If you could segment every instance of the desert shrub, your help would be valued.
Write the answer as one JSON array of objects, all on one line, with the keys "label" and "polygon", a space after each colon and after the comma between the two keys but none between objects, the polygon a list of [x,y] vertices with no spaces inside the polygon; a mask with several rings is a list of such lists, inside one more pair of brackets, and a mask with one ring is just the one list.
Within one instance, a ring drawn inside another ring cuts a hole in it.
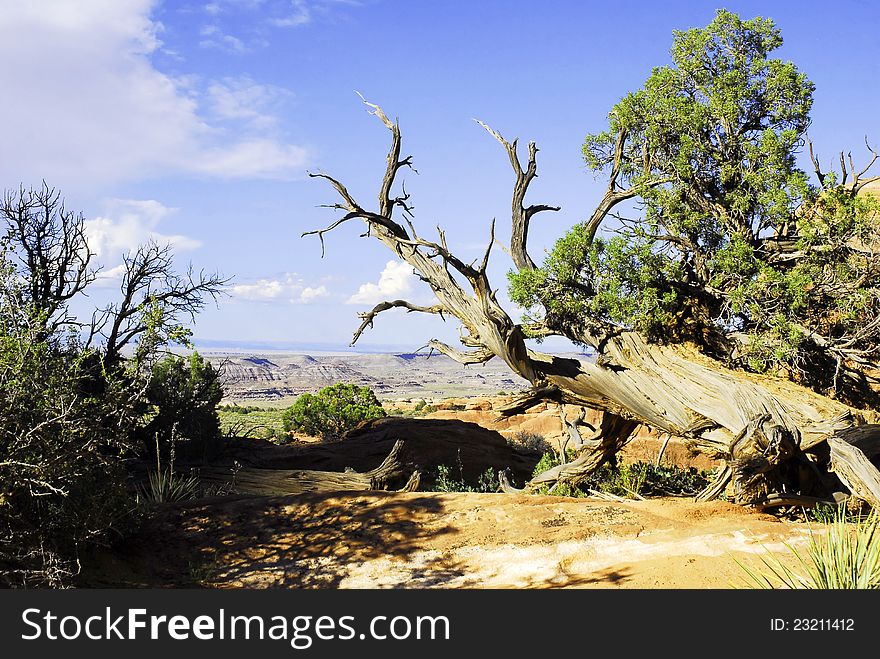
[{"label": "desert shrub", "polygon": [[223,396],[218,370],[200,356],[196,351],[188,357],[170,355],[153,366],[147,391],[147,400],[153,409],[153,416],[146,425],[142,434],[148,450],[153,449],[157,440],[166,454],[172,438],[191,441],[193,445],[202,448],[220,436],[220,425],[217,407]]},{"label": "desert shrub", "polygon": [[644,465],[645,476],[644,483],[644,493],[654,495],[695,495],[709,485],[711,472],[698,470],[694,467],[684,468],[673,465],[661,465],[638,463]]},{"label": "desert shrub", "polygon": [[863,515],[860,509],[851,509],[845,504],[820,503],[813,507],[804,510],[804,516],[807,521],[817,522],[824,525],[833,523],[837,519],[839,515],[843,514],[848,522],[857,523],[863,520]]},{"label": "desert shrub", "polygon": [[436,477],[433,491],[440,492],[462,492],[493,493],[497,491],[499,487],[498,473],[495,469],[490,468],[483,472],[479,477],[476,485],[471,485],[464,481],[459,467],[459,477],[455,478],[452,473],[452,469],[446,465],[439,465],[436,469]]},{"label": "desert shrub", "polygon": [[520,430],[508,439],[508,444],[515,448],[532,452],[545,454],[553,449],[541,434]]},{"label": "desert shrub", "polygon": [[[204,296],[216,296],[225,281],[218,276],[174,273],[172,248],[149,242],[124,256],[121,297],[90,314],[91,322],[76,319],[70,301],[84,297],[97,278],[83,215],[67,209],[59,192],[46,186],[7,192],[0,199],[0,586],[69,586],[78,569],[78,555],[86,545],[104,542],[111,533],[123,532],[137,515],[126,468],[144,434],[144,427],[161,417],[184,430],[187,423],[178,423],[175,414],[147,399],[147,392],[161,373],[161,368],[150,377],[151,368],[168,345],[185,343],[191,333],[181,317],[193,317],[204,305]],[[166,380],[169,395],[177,394],[178,381]]]},{"label": "desert shrub", "polygon": [[792,546],[788,547],[800,566],[800,571],[793,570],[769,552],[761,559],[764,567],[756,569],[739,562],[746,575],[748,586],[769,589],[780,588],[791,589],[880,589],[880,516],[877,512],[852,523],[844,505],[836,508],[829,521],[821,525],[819,531],[811,530],[809,543],[805,551]]},{"label": "desert shrub", "polygon": [[386,417],[386,412],[370,388],[341,383],[321,389],[317,394],[303,394],[283,413],[283,426],[286,431],[296,431],[315,436],[338,437],[364,420]]},{"label": "desert shrub", "polygon": [[132,430],[137,420],[137,389],[129,377],[109,377],[95,371],[100,363],[93,353],[78,350],[75,345],[58,345],[42,339],[25,327],[13,332],[0,321],[0,503],[0,585],[62,587],[77,571],[76,555],[81,544],[101,541],[113,527],[119,528],[134,506],[126,488],[126,476],[121,459],[130,454]]}]

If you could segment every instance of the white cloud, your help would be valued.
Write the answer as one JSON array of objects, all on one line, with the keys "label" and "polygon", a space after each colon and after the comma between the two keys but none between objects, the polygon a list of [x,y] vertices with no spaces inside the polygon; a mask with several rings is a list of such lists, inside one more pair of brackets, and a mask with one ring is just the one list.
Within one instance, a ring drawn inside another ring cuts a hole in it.
[{"label": "white cloud", "polygon": [[307,303],[317,299],[324,298],[329,294],[325,285],[321,285],[317,287],[307,287],[303,289],[300,295],[300,298],[303,303]]},{"label": "white cloud", "polygon": [[262,302],[287,301],[293,304],[307,304],[328,296],[329,293],[325,285],[313,286],[308,286],[302,277],[295,273],[286,273],[276,278],[263,278],[250,283],[238,284],[231,287],[230,292],[233,298],[238,300]]},{"label": "white cloud", "polygon": [[199,31],[202,38],[199,42],[199,45],[204,48],[214,48],[220,50],[236,53],[243,53],[248,51],[249,49],[241,39],[233,35],[224,33],[217,25],[206,25]]},{"label": "white cloud", "polygon": [[151,240],[161,244],[171,244],[177,252],[195,249],[201,245],[200,241],[181,235],[160,233],[157,229],[159,224],[175,211],[154,200],[131,200],[115,199],[107,202],[107,214],[86,220],[85,229],[90,249],[94,252],[99,260],[106,264],[118,262],[124,254]]},{"label": "white cloud", "polygon": [[266,25],[278,28],[295,28],[313,23],[318,18],[325,17],[342,5],[352,7],[361,5],[360,0],[217,0],[203,6],[204,11],[214,22],[222,17],[245,12],[258,10]]},{"label": "white cloud", "polygon": [[311,22],[312,18],[311,11],[308,3],[304,0],[291,0],[291,12],[280,18],[275,18],[270,22],[277,27],[297,27]]},{"label": "white cloud", "polygon": [[[36,2],[0,0],[0,61],[8,63],[0,68],[0,85],[6,101],[0,105],[0,124],[3,128],[4,157],[0,163],[0,177],[7,185],[36,184],[43,179],[64,188],[162,175],[185,174],[231,178],[296,178],[306,166],[306,150],[278,138],[261,108],[254,111],[264,117],[262,126],[243,110],[249,98],[246,89],[233,88],[230,92],[239,103],[239,120],[247,126],[247,137],[241,138],[239,127],[205,114],[204,105],[217,109],[218,95],[202,95],[185,77],[173,78],[156,69],[149,57],[160,48],[161,25],[149,18],[158,0],[79,0],[43,0]],[[264,100],[256,93],[258,105]]]},{"label": "white cloud", "polygon": [[126,270],[125,264],[120,264],[116,266],[108,269],[101,269],[97,274],[93,286],[100,288],[116,287],[121,280]]},{"label": "white cloud", "polygon": [[89,247],[95,254],[97,263],[102,266],[94,285],[100,287],[116,286],[126,269],[122,261],[123,256],[151,240],[161,245],[171,245],[175,252],[192,250],[201,246],[201,242],[183,235],[162,233],[158,229],[161,222],[176,211],[154,200],[134,200],[115,199],[107,201],[106,213],[85,221],[85,229]]},{"label": "white cloud", "polygon": [[277,109],[284,102],[294,96],[289,90],[273,85],[260,84],[245,76],[238,78],[229,77],[209,84],[207,92],[208,109],[213,117],[219,120],[240,122],[253,131],[263,131],[275,128],[278,123]]},{"label": "white cloud", "polygon": [[365,283],[360,286],[357,292],[347,300],[347,304],[354,304],[373,305],[385,300],[391,300],[404,297],[413,292],[418,279],[413,273],[411,266],[403,261],[388,261],[380,276],[378,283]]}]

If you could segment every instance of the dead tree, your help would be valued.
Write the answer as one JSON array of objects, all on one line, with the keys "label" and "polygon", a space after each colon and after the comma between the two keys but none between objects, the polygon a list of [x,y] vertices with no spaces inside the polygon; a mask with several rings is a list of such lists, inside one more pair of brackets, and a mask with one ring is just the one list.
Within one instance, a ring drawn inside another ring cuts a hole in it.
[{"label": "dead tree", "polygon": [[84,291],[96,278],[96,271],[91,264],[93,254],[87,246],[84,215],[66,209],[60,191],[50,187],[44,182],[41,188],[7,191],[0,203],[0,221],[8,231],[6,238],[0,236],[0,249],[7,248],[17,262],[19,273],[25,285],[21,289],[21,304],[31,310],[34,322],[43,328],[42,338],[48,337],[61,327],[75,324],[75,318],[68,313],[67,308],[69,301]]},{"label": "dead tree", "polygon": [[[542,401],[583,406],[604,412],[599,428],[576,448],[575,458],[536,477],[526,489],[557,483],[577,484],[617,453],[641,423],[686,442],[691,448],[727,462],[726,466],[700,499],[716,498],[728,488],[738,503],[757,505],[793,492],[805,496],[817,491],[825,498],[842,483],[855,495],[872,502],[880,501],[880,482],[870,461],[878,452],[880,421],[875,411],[856,408],[785,379],[733,369],[687,342],[664,344],[651,342],[639,333],[589,317],[575,328],[517,324],[499,304],[486,272],[495,238],[493,222],[485,252],[480,260],[468,264],[449,250],[443,229],[433,241],[416,232],[408,194],[393,192],[400,169],[411,166],[411,157],[401,157],[401,132],[379,106],[363,101],[391,133],[391,145],[375,211],[364,207],[339,180],[323,173],[309,175],[327,180],[341,199],[331,206],[343,214],[326,228],[302,234],[319,236],[323,248],[325,234],[351,220],[362,220],[368,230],[362,235],[378,240],[408,264],[437,297],[437,305],[420,307],[402,300],[381,303],[365,315],[354,339],[385,309],[401,307],[417,313],[446,314],[461,321],[463,351],[433,339],[427,345],[463,364],[479,364],[498,357],[532,385],[531,390],[506,406],[502,413],[514,415]],[[486,125],[482,125],[505,149],[515,176],[512,203],[510,255],[518,271],[536,267],[527,250],[528,225],[537,213],[558,210],[558,206],[525,204],[526,193],[537,173],[536,144],[529,143],[525,163],[520,158],[517,141],[509,142]],[[638,195],[637,189],[620,187],[619,170],[628,135],[618,134],[607,191],[586,223],[592,236],[618,203]],[[594,350],[595,360],[558,357],[528,348],[525,337],[561,334]],[[665,180],[660,176],[648,184],[661,186]],[[850,441],[856,431],[860,442]],[[840,482],[828,473],[834,469]],[[863,183],[856,175],[855,187]]]},{"label": "dead tree", "polygon": [[191,265],[185,274],[175,273],[173,265],[173,252],[171,246],[149,241],[124,257],[124,271],[120,286],[121,298],[93,314],[86,346],[100,337],[103,343],[105,364],[108,368],[117,365],[122,359],[123,349],[136,341],[140,349],[146,355],[157,345],[180,339],[182,330],[181,321],[193,321],[197,313],[204,308],[208,298],[215,300],[229,280],[216,273],[194,272]]},{"label": "dead tree", "polygon": [[398,487],[397,491],[410,492],[419,489],[420,472],[411,468],[403,460],[404,440],[397,440],[389,453],[379,466],[367,472],[359,472],[349,469],[341,472],[310,470],[286,470],[255,468],[240,468],[231,479],[228,472],[220,469],[206,469],[201,471],[200,477],[203,482],[232,488],[239,493],[266,495],[276,495],[297,494],[305,492],[325,492],[387,490]]}]

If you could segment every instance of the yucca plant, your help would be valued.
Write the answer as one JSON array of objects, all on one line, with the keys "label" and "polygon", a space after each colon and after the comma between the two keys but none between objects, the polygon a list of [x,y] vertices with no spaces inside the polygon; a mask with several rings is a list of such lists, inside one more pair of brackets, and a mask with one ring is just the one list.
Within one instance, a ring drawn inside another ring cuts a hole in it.
[{"label": "yucca plant", "polygon": [[140,491],[141,498],[146,502],[153,504],[188,500],[196,497],[199,485],[199,479],[195,474],[185,475],[176,473],[170,470],[159,470],[149,473],[147,483]]},{"label": "yucca plant", "polygon": [[811,528],[809,545],[803,551],[786,544],[803,570],[797,572],[769,553],[761,559],[765,569],[754,569],[738,562],[747,575],[750,586],[767,589],[783,588],[788,589],[880,589],[880,515],[875,511],[855,522],[850,522],[845,507],[840,505],[829,521],[822,525],[824,531],[816,532]]}]

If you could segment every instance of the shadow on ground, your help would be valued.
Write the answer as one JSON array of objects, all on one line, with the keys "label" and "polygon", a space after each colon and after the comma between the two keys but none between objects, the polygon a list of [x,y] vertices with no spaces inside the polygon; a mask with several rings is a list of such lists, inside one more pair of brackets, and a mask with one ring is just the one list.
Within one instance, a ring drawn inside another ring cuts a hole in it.
[{"label": "shadow on ground", "polygon": [[[82,587],[256,587],[336,588],[361,563],[379,558],[406,559],[437,536],[454,533],[454,528],[430,526],[425,522],[443,513],[443,503],[435,497],[414,495],[403,501],[386,492],[309,494],[275,497],[227,497],[185,504],[165,505],[146,521],[138,533],[110,549],[85,557]],[[422,561],[413,577],[438,585],[463,574],[462,568],[441,557]]]}]

